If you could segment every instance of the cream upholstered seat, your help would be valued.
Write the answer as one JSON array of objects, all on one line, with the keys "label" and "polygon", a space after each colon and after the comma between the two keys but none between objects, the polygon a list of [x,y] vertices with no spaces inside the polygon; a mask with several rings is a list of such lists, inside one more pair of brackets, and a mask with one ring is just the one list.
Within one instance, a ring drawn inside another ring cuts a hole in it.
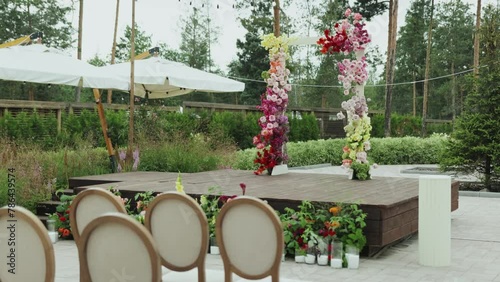
[{"label": "cream upholstered seat", "polygon": [[118,212],[126,214],[127,213],[123,203],[117,196],[113,195],[110,191],[100,188],[89,188],[77,194],[77,195],[71,204],[70,211],[70,223],[73,236],[76,243],[78,243],[81,233],[86,226],[91,221],[105,213],[112,212]]},{"label": "cream upholstered seat", "polygon": [[48,234],[47,230],[40,220],[31,212],[23,207],[17,206],[13,208],[5,207],[0,208],[0,281],[7,282],[23,282],[27,281],[34,282],[50,282],[54,281],[55,273],[55,260],[53,246]]},{"label": "cream upholstered seat", "polygon": [[145,222],[146,229],[149,229],[157,245],[163,266],[171,270],[182,272],[188,271],[197,267],[198,273],[198,281],[205,282],[205,258],[207,253],[208,243],[208,225],[206,215],[196,201],[189,196],[176,192],[166,192],[156,197],[150,204],[146,213]]},{"label": "cream upholstered seat", "polygon": [[80,281],[85,282],[115,281],[140,282],[157,282],[161,281],[161,262],[158,254],[157,249],[152,237],[146,228],[129,216],[121,213],[107,213],[95,219],[88,224],[83,231],[78,243],[80,266]]},{"label": "cream upholstered seat", "polygon": [[284,241],[281,223],[275,212],[268,204],[261,200],[253,197],[244,196],[240,196],[226,203],[222,208],[216,220],[216,236],[224,266],[225,278],[225,282],[232,282],[232,272],[245,279],[256,280],[271,276],[272,282],[279,282],[279,271]]}]

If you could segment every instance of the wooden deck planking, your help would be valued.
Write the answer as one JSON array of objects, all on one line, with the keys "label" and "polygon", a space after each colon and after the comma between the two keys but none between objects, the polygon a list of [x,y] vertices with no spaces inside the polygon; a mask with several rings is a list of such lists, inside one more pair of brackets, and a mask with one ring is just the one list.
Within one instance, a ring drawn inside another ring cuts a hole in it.
[{"label": "wooden deck planking", "polygon": [[[346,203],[358,203],[368,215],[366,220],[367,224],[365,231],[368,241],[368,249],[370,254],[383,247],[418,231],[418,179],[406,178],[377,177],[368,181],[349,180],[346,176],[318,174],[289,173],[285,175],[274,176],[262,175],[258,176],[249,171],[243,171],[226,169],[199,173],[182,173],[182,180],[186,193],[196,197],[208,193],[208,188],[212,186],[219,186],[223,195],[241,195],[240,183],[246,183],[246,195],[254,196],[267,200],[272,207],[283,212],[284,207],[291,207],[296,208],[302,200],[329,203],[337,202]],[[132,172],[124,173],[70,178],[70,186],[78,192],[89,187],[116,188],[124,192],[133,193],[147,191],[153,191],[158,193],[175,190],[175,182],[177,178],[177,173],[156,172]],[[452,210],[458,209],[458,182],[452,182]]]}]

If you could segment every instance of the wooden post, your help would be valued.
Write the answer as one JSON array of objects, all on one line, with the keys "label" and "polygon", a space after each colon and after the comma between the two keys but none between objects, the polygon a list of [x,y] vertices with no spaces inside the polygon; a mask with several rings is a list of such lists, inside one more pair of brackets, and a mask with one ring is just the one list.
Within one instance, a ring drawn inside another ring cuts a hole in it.
[{"label": "wooden post", "polygon": [[274,33],[275,37],[279,37],[280,35],[280,4],[279,0],[275,0],[274,13]]},{"label": "wooden post", "polygon": [[427,47],[426,54],[426,58],[425,75],[424,79],[423,100],[422,123],[422,129],[421,136],[426,138],[427,132],[427,128],[426,124],[427,114],[428,106],[427,108],[428,100],[429,85],[430,63],[432,36],[433,17],[434,11],[434,0],[431,0],[431,12],[429,25],[428,32]]},{"label": "wooden post", "polygon": [[[116,8],[116,12],[114,30],[113,43],[112,47],[111,60],[111,64],[115,64],[116,46],[117,28],[118,24],[119,8],[119,0],[117,0]],[[110,89],[108,90],[107,99],[107,103],[110,104],[112,103],[112,90]]]},{"label": "wooden post", "polygon": [[108,132],[107,122],[106,122],[104,110],[101,100],[101,96],[98,89],[93,89],[93,92],[97,108],[98,114],[102,129],[106,146],[106,147],[110,161],[111,167],[113,172],[116,172],[117,170],[116,160],[111,140],[109,137]]},{"label": "wooden post", "polygon": [[390,0],[389,7],[389,21],[388,28],[389,32],[388,37],[388,53],[386,65],[386,84],[387,82],[386,91],[385,112],[384,123],[384,137],[390,137],[391,133],[391,120],[393,85],[392,85],[394,77],[395,63],[396,48],[397,24],[398,0]]},{"label": "wooden post", "polygon": [[62,109],[58,109],[56,110],[57,126],[57,132],[58,134],[61,133],[62,125]]},{"label": "wooden post", "polygon": [[413,115],[415,118],[416,114],[416,92],[417,94],[416,85],[416,76],[414,71],[413,74]]},{"label": "wooden post", "polygon": [[479,37],[479,33],[481,17],[481,0],[477,0],[476,22],[474,41],[474,51],[473,64],[474,70],[473,72],[475,76],[477,76],[479,72],[479,58],[480,48],[479,44],[480,42]]},{"label": "wooden post", "polygon": [[[82,38],[83,18],[83,1],[85,0],[79,0],[79,14],[78,33],[78,38],[77,55],[77,59],[81,61],[82,45]],[[75,100],[76,102],[80,102],[81,96],[81,87],[80,85],[76,87]]]},{"label": "wooden post", "polygon": [[131,40],[130,38],[131,43],[131,47],[130,64],[131,68],[130,73],[130,95],[129,122],[128,145],[127,156],[127,160],[131,160],[133,147],[134,143],[134,97],[135,99],[134,93],[134,74],[135,42],[134,44],[135,38],[135,1],[137,0],[132,0],[132,19]]}]

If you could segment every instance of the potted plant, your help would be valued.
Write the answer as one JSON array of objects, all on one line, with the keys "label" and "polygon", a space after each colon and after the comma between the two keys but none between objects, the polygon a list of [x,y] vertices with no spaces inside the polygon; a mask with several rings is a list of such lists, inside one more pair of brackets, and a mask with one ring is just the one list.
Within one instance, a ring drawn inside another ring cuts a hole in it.
[{"label": "potted plant", "polygon": [[341,207],[341,210],[338,218],[340,226],[338,229],[338,234],[346,249],[346,257],[348,268],[358,268],[359,264],[359,254],[360,252],[366,244],[366,237],[363,232],[366,225],[365,221],[367,214],[361,210],[357,204],[349,204]]},{"label": "potted plant", "polygon": [[[56,208],[56,212],[52,214],[47,214],[49,220],[54,220],[55,226],[55,231],[57,231],[59,238],[64,239],[73,239],[73,235],[71,229],[69,212],[70,214],[70,207],[71,203],[76,196],[77,195],[67,195],[63,194],[59,197],[61,202]],[[62,194],[62,190],[56,191],[56,195]],[[54,241],[56,240],[50,239]]]},{"label": "potted plant", "polygon": [[204,212],[207,218],[209,230],[209,242],[210,246],[209,250],[210,254],[219,254],[219,250],[216,241],[215,234],[215,230],[216,218],[220,210],[219,205],[220,191],[220,187],[216,186],[208,187],[208,193],[213,195],[201,195],[199,201],[200,206]]}]

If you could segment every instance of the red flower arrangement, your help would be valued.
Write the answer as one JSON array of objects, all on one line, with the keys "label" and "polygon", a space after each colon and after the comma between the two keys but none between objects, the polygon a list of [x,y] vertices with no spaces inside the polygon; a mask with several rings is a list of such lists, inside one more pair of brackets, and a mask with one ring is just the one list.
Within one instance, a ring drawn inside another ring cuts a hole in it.
[{"label": "red flower arrangement", "polygon": [[[317,44],[322,46],[321,52],[324,54],[329,53],[331,54],[336,53],[342,53],[347,54],[354,51],[364,50],[366,45],[371,41],[368,31],[364,29],[365,23],[361,23],[362,15],[356,12],[351,18],[351,10],[347,9],[345,13],[345,19],[334,24],[334,29],[335,33],[332,37],[330,29],[326,29],[324,32],[325,36],[320,38],[317,42]],[[352,23],[349,21],[352,20]]]}]

